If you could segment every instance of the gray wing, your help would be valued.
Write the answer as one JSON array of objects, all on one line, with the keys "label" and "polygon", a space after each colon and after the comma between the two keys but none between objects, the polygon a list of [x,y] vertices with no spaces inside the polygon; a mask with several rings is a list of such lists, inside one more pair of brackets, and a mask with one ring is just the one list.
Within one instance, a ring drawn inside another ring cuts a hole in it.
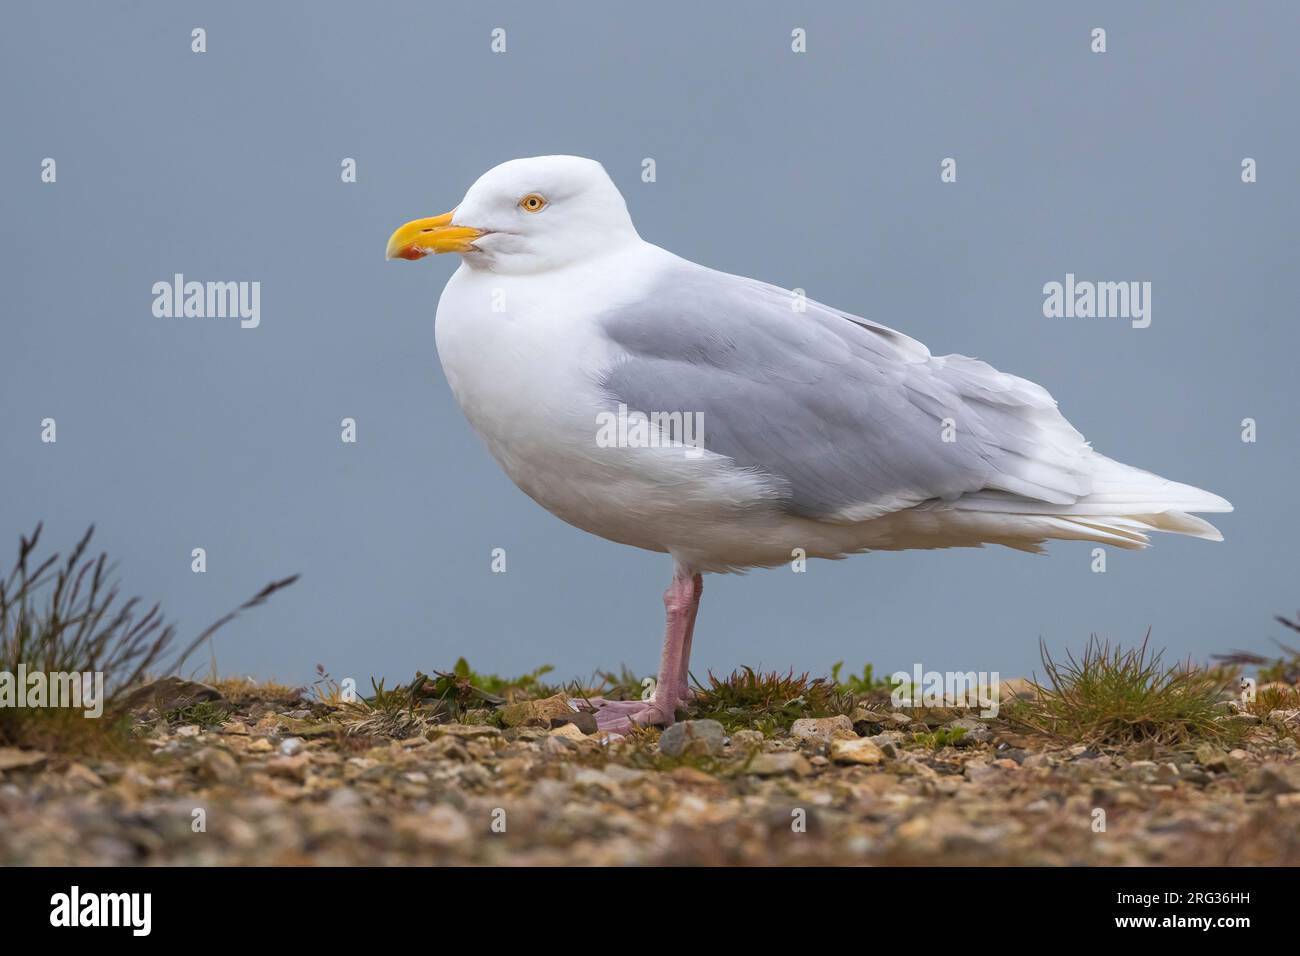
[{"label": "gray wing", "polygon": [[929,501],[953,502],[976,491],[1065,505],[1090,492],[1089,446],[1058,412],[1050,395],[1039,386],[963,356],[933,357],[923,345],[893,330],[806,299],[802,312],[788,291],[679,260],[661,273],[650,293],[601,317],[602,328],[621,353],[602,380],[611,402],[644,413],[702,413],[704,447],[774,481],[782,491],[784,507],[797,514],[829,520],[860,521]]}]

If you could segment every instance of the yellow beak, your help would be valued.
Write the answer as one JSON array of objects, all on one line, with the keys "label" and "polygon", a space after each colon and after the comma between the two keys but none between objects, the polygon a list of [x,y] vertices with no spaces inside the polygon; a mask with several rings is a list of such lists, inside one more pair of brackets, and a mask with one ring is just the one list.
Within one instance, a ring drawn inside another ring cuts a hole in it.
[{"label": "yellow beak", "polygon": [[453,211],[434,217],[414,220],[399,227],[389,238],[386,253],[386,259],[402,258],[416,261],[432,253],[461,252],[473,250],[472,241],[484,234],[483,230],[465,226],[451,225]]}]

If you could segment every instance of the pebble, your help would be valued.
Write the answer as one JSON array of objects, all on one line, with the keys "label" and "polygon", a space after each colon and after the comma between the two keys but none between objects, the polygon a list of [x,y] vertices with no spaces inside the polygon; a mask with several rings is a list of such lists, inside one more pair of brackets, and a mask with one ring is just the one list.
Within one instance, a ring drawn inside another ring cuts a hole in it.
[{"label": "pebble", "polygon": [[92,788],[97,789],[105,786],[104,780],[91,769],[80,763],[74,763],[69,766],[64,775],[65,782],[79,788]]},{"label": "pebble", "polygon": [[886,756],[881,747],[864,738],[850,740],[840,739],[831,741],[829,756],[831,761],[842,764],[875,765],[883,763]]},{"label": "pebble", "polygon": [[854,728],[854,722],[846,715],[836,715],[829,717],[795,719],[790,729],[791,736],[797,740],[822,744],[827,744],[833,739],[853,739],[858,736]]},{"label": "pebble", "polygon": [[210,685],[173,676],[168,676],[142,685],[125,696],[122,706],[137,713],[152,709],[162,713],[208,701],[221,701],[225,699],[220,691]]},{"label": "pebble", "polygon": [[43,751],[35,750],[22,750],[11,747],[0,747],[0,772],[13,769],[19,769],[38,766],[46,761],[47,756]]},{"label": "pebble", "polygon": [[699,769],[688,766],[680,766],[672,770],[669,774],[673,780],[681,784],[698,786],[715,787],[721,782],[715,777]]},{"label": "pebble", "polygon": [[1226,772],[1229,768],[1229,755],[1217,746],[1209,743],[1205,743],[1197,747],[1195,754],[1196,761],[1207,770],[1218,772]]},{"label": "pebble", "polygon": [[266,772],[274,777],[278,777],[300,782],[305,780],[308,767],[308,757],[304,754],[292,757],[275,757],[267,763]]},{"label": "pebble", "polygon": [[689,720],[675,723],[664,730],[659,739],[659,751],[671,757],[692,756],[717,756],[723,752],[726,735],[723,726],[716,720]]},{"label": "pebble", "polygon": [[901,742],[901,734],[894,732],[886,732],[873,736],[862,738],[878,747],[887,758],[896,759],[899,753],[898,747]]},{"label": "pebble", "polygon": [[1300,767],[1293,764],[1270,763],[1262,766],[1251,773],[1247,779],[1245,786],[1246,792],[1273,795],[1294,793],[1300,791]]},{"label": "pebble", "polygon": [[214,747],[202,749],[196,756],[196,760],[200,777],[210,782],[217,783],[231,783],[240,779],[241,771],[238,763],[228,751]]},{"label": "pebble", "polygon": [[569,702],[569,698],[563,694],[558,694],[549,698],[526,701],[505,705],[500,711],[502,723],[507,727],[532,726],[549,727],[552,718],[561,717],[568,717],[576,712]]},{"label": "pebble", "polygon": [[442,736],[452,736],[463,739],[484,739],[502,737],[501,729],[490,725],[449,723],[436,725],[430,728],[427,734],[428,738],[432,739]]},{"label": "pebble", "polygon": [[557,726],[550,730],[549,737],[558,737],[573,740],[584,740],[586,736],[581,728],[575,723],[566,722]]},{"label": "pebble", "polygon": [[961,730],[966,732],[956,742],[957,747],[967,747],[972,745],[989,743],[992,739],[992,733],[986,724],[976,718],[968,717],[962,717],[946,723],[945,728],[949,730]]},{"label": "pebble", "polygon": [[731,747],[743,750],[759,749],[764,743],[765,737],[761,731],[746,729],[734,731],[730,738]]},{"label": "pebble", "polygon": [[332,791],[326,801],[328,805],[336,809],[354,809],[365,805],[365,798],[353,788],[345,786]]},{"label": "pebble", "polygon": [[746,773],[757,776],[776,776],[789,774],[800,777],[805,776],[812,772],[812,766],[804,756],[796,752],[757,753],[744,769]]},{"label": "pebble", "polygon": [[577,727],[584,736],[597,733],[599,729],[595,715],[589,712],[582,711],[551,718],[550,724],[552,728],[566,724],[570,724]]}]

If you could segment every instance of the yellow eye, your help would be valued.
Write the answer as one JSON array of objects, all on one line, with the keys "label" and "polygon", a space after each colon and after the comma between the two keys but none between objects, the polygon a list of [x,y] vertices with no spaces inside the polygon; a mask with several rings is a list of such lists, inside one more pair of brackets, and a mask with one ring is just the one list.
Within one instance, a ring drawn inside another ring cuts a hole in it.
[{"label": "yellow eye", "polygon": [[541,211],[547,204],[547,200],[539,194],[535,193],[530,193],[522,198],[519,203],[520,208],[527,212],[534,213]]}]

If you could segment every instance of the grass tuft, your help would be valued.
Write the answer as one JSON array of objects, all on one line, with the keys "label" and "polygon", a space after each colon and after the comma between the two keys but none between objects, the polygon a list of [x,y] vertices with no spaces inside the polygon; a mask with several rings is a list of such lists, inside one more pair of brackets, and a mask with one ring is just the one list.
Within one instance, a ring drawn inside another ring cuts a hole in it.
[{"label": "grass tuft", "polygon": [[1091,637],[1081,657],[1068,653],[1065,662],[1057,662],[1040,642],[1042,660],[1050,686],[1036,684],[1037,699],[1016,702],[1006,717],[1035,731],[1087,744],[1128,745],[1145,742],[1166,745],[1201,739],[1219,739],[1231,733],[1225,722],[1222,704],[1228,686],[1222,673],[1184,664],[1167,666],[1162,663],[1163,651],[1149,651],[1149,632],[1140,646],[1126,650]]},{"label": "grass tuft", "polygon": [[865,664],[861,676],[850,673],[842,681],[839,676],[844,663],[840,661],[832,666],[830,679],[839,691],[852,694],[858,697],[871,697],[890,692],[894,686],[888,679],[879,679],[874,676],[873,667],[870,663]]},{"label": "grass tuft", "polygon": [[125,692],[152,675],[177,672],[193,652],[242,611],[262,604],[275,592],[295,582],[296,576],[273,582],[234,611],[228,613],[177,651],[175,626],[163,620],[158,603],[145,610],[139,598],[122,599],[106,554],[90,555],[91,526],[63,559],[56,553],[42,559],[38,556],[42,524],[28,537],[21,537],[15,566],[0,581],[0,672],[16,676],[22,664],[28,674],[102,674],[104,688],[103,715],[97,719],[84,717],[85,708],[0,706],[0,743],[57,750],[115,750],[127,745],[130,725],[123,708]]},{"label": "grass tuft", "polygon": [[716,719],[729,731],[744,728],[759,729],[768,734],[789,728],[796,719],[851,713],[855,702],[853,694],[842,690],[831,680],[824,678],[810,678],[807,672],[796,676],[793,671],[761,673],[746,665],[722,679],[709,672],[707,686],[697,684],[691,717]]}]

